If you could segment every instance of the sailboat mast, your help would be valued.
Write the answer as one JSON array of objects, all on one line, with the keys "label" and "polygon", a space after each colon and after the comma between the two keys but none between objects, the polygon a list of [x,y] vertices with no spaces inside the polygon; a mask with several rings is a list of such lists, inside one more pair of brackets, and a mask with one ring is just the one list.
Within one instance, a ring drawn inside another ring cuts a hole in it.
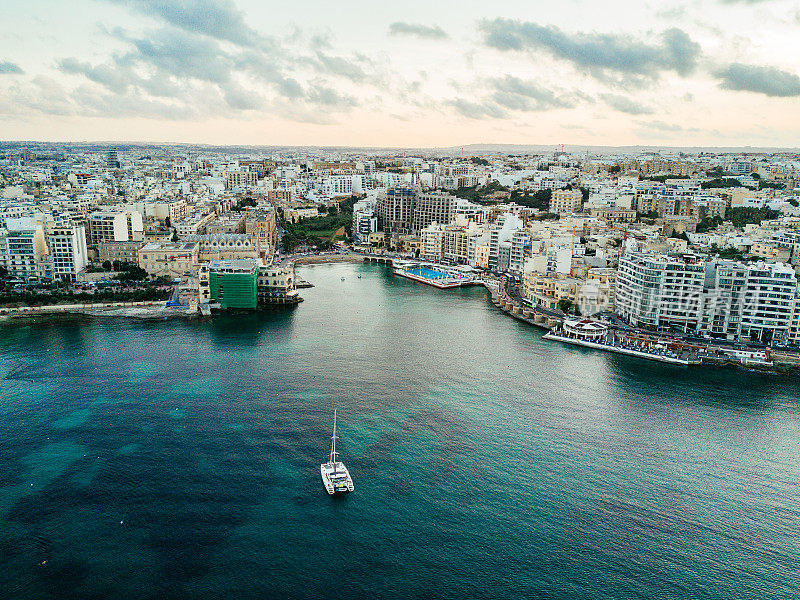
[{"label": "sailboat mast", "polygon": [[330,463],[334,463],[334,469],[335,467],[336,447],[336,437],[337,414],[335,409],[334,424],[332,440],[332,447],[330,459]]}]

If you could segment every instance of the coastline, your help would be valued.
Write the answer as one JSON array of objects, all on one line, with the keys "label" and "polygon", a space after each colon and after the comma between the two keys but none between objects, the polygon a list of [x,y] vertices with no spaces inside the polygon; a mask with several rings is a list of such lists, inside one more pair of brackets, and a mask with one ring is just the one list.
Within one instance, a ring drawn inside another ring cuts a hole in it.
[{"label": "coastline", "polygon": [[198,312],[188,310],[184,307],[167,307],[167,301],[149,301],[143,302],[108,303],[65,305],[54,305],[35,307],[11,307],[0,309],[0,325],[26,321],[39,318],[46,318],[51,321],[69,317],[104,318],[116,317],[143,320],[163,320],[177,318],[194,318],[199,316]]},{"label": "coastline", "polygon": [[525,323],[546,331],[543,339],[553,342],[559,342],[601,351],[626,355],[645,360],[685,366],[718,367],[731,367],[751,371],[776,374],[800,374],[800,353],[787,350],[772,351],[773,364],[760,364],[756,362],[746,362],[715,356],[705,356],[699,361],[667,360],[663,357],[644,352],[638,352],[612,346],[579,341],[553,333],[564,319],[552,315],[540,313],[534,307],[522,307],[506,294],[501,292],[502,284],[496,291],[484,283],[493,305],[507,315]]},{"label": "coastline", "polygon": [[[774,364],[761,364],[747,363],[720,357],[708,357],[697,361],[667,360],[649,353],[632,351],[604,344],[579,343],[556,333],[563,319],[558,315],[540,311],[536,307],[522,306],[505,290],[505,282],[480,281],[490,295],[489,299],[496,308],[517,320],[546,331],[542,339],[587,347],[591,349],[631,356],[641,359],[675,364],[726,367],[735,367],[763,372],[793,374],[800,372],[800,353],[784,350],[774,352]],[[168,307],[166,301],[130,302],[63,305],[35,307],[14,307],[0,308],[0,327],[16,323],[21,324],[39,319],[53,322],[103,318],[124,318],[145,321],[157,321],[177,319],[195,319],[204,316],[198,311],[185,307]],[[316,255],[299,257],[291,261],[292,266],[311,266],[325,264],[345,263],[358,264],[365,262],[365,257],[357,254],[340,255]],[[310,283],[304,287],[313,287]]]},{"label": "coastline", "polygon": [[289,260],[289,263],[294,266],[298,266],[320,264],[345,263],[364,263],[364,256],[357,254],[345,254],[343,255],[318,255],[302,256]]}]

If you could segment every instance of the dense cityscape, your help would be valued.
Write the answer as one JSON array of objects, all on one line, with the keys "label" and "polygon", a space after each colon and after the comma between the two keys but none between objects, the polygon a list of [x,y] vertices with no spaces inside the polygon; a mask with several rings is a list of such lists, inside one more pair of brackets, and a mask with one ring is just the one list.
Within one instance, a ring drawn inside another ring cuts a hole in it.
[{"label": "dense cityscape", "polygon": [[[521,308],[542,310],[554,326],[578,315],[645,332],[669,332],[731,342],[783,347],[800,345],[800,305],[795,267],[800,263],[800,157],[794,154],[732,154],[660,152],[589,154],[556,149],[542,154],[397,152],[285,149],[240,151],[170,147],[46,148],[35,152],[21,145],[6,145],[0,163],[0,267],[4,278],[3,311],[24,316],[26,307],[79,303],[81,311],[108,300],[156,306],[151,314],[211,314],[215,310],[256,309],[300,302],[294,268],[296,260],[336,260],[378,255],[415,260],[443,274],[456,274],[466,283],[515,284]],[[771,363],[764,353],[747,357]]]},{"label": "dense cityscape", "polygon": [[556,599],[583,600],[767,600],[800,598],[800,5],[794,0],[498,2],[265,2],[257,0],[5,0],[0,26],[0,600],[222,600],[435,600]]}]

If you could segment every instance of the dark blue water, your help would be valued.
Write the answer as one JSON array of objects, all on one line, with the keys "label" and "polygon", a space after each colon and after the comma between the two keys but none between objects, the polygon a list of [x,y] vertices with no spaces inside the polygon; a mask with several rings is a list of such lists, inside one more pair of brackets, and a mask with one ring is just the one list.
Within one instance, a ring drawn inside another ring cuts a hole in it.
[{"label": "dark blue water", "polygon": [[[340,265],[305,268],[300,274],[318,286],[302,293],[307,300],[294,311],[215,318],[211,321],[144,323],[120,320],[5,326],[0,333],[0,598],[78,598],[720,598],[791,598],[800,596],[800,387],[797,379],[731,370],[685,369],[543,342],[541,333],[496,311],[479,288],[441,291],[390,275],[382,266]],[[333,407],[340,411],[342,456],[355,479],[356,492],[344,497],[327,497],[319,478],[319,463],[327,456]]]}]

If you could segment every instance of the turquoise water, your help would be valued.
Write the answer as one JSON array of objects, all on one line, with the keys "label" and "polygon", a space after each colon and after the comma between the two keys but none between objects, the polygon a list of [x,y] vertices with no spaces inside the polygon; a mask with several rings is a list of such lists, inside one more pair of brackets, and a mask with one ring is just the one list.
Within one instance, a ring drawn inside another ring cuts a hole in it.
[{"label": "turquoise water", "polygon": [[[659,364],[542,341],[540,332],[497,311],[478,287],[442,291],[391,275],[387,266],[349,265],[306,267],[299,274],[316,285],[294,311],[215,318],[211,321],[143,323],[123,320],[16,325],[0,329],[0,598],[586,598],[791,598],[800,596],[800,389],[797,379],[734,370],[694,369]],[[328,455],[334,405],[339,411],[341,455],[356,482],[354,494],[330,498],[320,482],[319,465]]]},{"label": "turquoise water", "polygon": [[429,279],[436,280],[444,279],[450,277],[450,276],[445,273],[422,267],[408,269],[408,273]]}]

